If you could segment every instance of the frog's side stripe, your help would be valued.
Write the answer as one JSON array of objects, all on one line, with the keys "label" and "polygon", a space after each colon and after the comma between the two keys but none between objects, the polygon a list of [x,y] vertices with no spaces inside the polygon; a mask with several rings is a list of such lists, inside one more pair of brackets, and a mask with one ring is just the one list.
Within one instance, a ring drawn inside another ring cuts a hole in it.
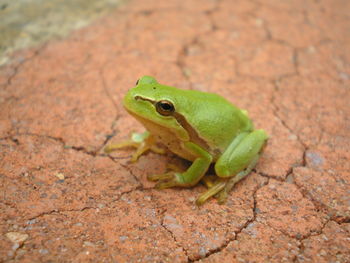
[{"label": "frog's side stripe", "polygon": [[134,99],[136,100],[140,100],[147,101],[153,104],[154,106],[156,102],[157,101],[148,98],[139,96],[135,96]]},{"label": "frog's side stripe", "polygon": [[184,116],[177,112],[173,112],[175,113],[173,115],[176,120],[188,133],[190,137],[190,141],[200,146],[204,149],[208,151],[210,151],[210,148],[208,144],[200,137],[195,129],[189,124]]}]

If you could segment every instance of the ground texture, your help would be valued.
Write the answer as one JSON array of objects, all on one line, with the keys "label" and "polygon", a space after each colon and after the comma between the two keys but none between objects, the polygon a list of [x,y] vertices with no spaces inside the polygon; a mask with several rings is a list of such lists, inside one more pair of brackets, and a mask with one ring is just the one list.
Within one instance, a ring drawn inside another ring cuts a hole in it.
[{"label": "ground texture", "polygon": [[[311,262],[350,262],[350,47],[350,2],[346,0],[293,1],[259,0],[216,1],[212,0],[170,1],[135,0],[127,3],[108,16],[60,41],[52,41],[34,49],[22,51],[14,55],[11,62],[0,69],[0,261],[41,262]],[[265,129],[271,137],[255,171],[235,187],[225,205],[218,205],[214,199],[199,208],[194,205],[195,198],[205,190],[203,186],[187,189],[154,190],[145,175],[163,172],[167,163],[183,163],[171,154],[164,156],[148,153],[135,164],[129,164],[131,151],[121,151],[107,157],[101,150],[108,143],[125,139],[132,130],[142,131],[142,127],[123,110],[121,103],[122,96],[144,74],[156,76],[160,83],[186,88],[219,93],[240,107],[248,110],[257,127]]]}]

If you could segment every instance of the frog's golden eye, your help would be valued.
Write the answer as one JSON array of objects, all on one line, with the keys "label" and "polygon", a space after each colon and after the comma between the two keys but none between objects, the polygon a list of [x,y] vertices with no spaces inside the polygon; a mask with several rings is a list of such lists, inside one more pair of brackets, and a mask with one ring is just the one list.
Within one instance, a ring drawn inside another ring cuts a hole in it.
[{"label": "frog's golden eye", "polygon": [[164,100],[162,100],[156,103],[156,109],[158,113],[164,116],[167,116],[172,115],[175,110],[174,106],[170,101]]}]

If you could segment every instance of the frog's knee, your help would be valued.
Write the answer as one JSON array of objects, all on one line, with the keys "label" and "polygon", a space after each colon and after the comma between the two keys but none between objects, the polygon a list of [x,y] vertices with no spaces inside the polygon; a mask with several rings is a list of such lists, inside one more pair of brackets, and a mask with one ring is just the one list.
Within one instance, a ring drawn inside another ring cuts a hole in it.
[{"label": "frog's knee", "polygon": [[215,171],[216,175],[222,178],[226,178],[232,176],[233,174],[231,169],[228,169],[227,165],[226,165],[223,163],[217,162],[215,165]]},{"label": "frog's knee", "polygon": [[268,135],[265,130],[261,129],[259,129],[254,131],[251,133],[258,137],[261,141],[266,141],[268,139]]},{"label": "frog's knee", "polygon": [[238,173],[245,169],[259,153],[263,147],[268,137],[264,130],[255,130],[242,139],[238,145],[232,146],[234,148],[227,151],[220,157],[215,166],[215,170],[217,175],[225,178],[233,176]]}]

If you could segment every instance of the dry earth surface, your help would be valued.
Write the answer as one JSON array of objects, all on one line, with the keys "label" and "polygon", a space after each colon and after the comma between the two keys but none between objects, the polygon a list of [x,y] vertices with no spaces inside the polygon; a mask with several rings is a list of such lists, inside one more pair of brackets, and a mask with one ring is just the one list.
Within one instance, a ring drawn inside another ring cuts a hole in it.
[{"label": "dry earth surface", "polygon": [[[317,1],[291,0],[207,0],[169,1],[135,0],[127,3],[111,14],[61,40],[54,40],[34,49],[17,52],[10,63],[0,69],[0,261],[11,262],[350,262],[350,47],[350,2],[346,0],[321,0]],[[108,157],[100,151],[106,144],[127,138],[132,130],[142,131],[142,127],[123,110],[120,99],[139,77],[146,74],[156,76],[160,83],[186,88],[219,93],[240,107],[248,110],[257,127],[266,129],[271,137],[254,172],[236,186],[225,205],[218,205],[214,199],[199,208],[194,205],[195,197],[205,190],[203,186],[185,189],[154,190],[145,175],[163,172],[167,163],[184,163],[172,154],[165,156],[148,153],[135,164],[129,163],[131,151],[120,151]]]}]

